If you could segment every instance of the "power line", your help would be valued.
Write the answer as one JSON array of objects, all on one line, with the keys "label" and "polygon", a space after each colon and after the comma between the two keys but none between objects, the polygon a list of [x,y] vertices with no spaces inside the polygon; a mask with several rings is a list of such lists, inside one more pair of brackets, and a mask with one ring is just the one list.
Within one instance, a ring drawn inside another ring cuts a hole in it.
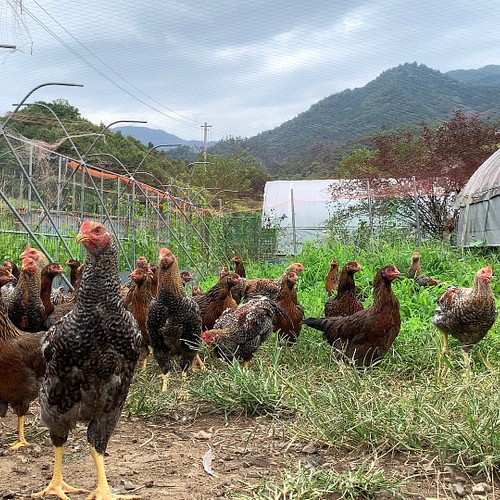
[{"label": "power line", "polygon": [[[191,127],[198,127],[198,124],[193,120],[187,121],[188,119],[179,114],[174,111],[168,110],[183,118],[177,118],[167,114],[148,103],[125,88],[117,82],[108,76],[74,49],[52,30],[39,19],[30,11],[24,7],[24,11],[41,27],[85,64],[101,76],[128,95],[142,104],[166,117]],[[33,2],[40,8],[61,28],[108,69],[130,86],[154,102],[156,101],[133,85],[111,68],[82,43],[80,42],[42,7],[35,1]]]}]

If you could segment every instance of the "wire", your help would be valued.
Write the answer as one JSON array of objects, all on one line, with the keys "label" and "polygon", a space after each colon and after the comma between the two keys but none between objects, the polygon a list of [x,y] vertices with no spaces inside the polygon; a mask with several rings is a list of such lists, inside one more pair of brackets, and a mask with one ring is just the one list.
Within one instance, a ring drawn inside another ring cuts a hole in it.
[{"label": "wire", "polygon": [[[130,91],[125,88],[107,75],[73,48],[67,43],[51,29],[41,21],[38,17],[24,6],[24,11],[43,29],[66,48],[80,60],[109,82],[137,101],[151,109],[168,118],[194,128],[199,126],[195,120],[188,119],[164,106],[160,104],[171,112],[182,118],[177,118],[167,114],[148,103]],[[61,25],[57,20],[35,1],[33,2],[39,7],[60,27],[88,52],[93,56],[108,69],[126,83],[152,101],[158,104],[158,102],[146,94],[129,82],[110,67]]]}]

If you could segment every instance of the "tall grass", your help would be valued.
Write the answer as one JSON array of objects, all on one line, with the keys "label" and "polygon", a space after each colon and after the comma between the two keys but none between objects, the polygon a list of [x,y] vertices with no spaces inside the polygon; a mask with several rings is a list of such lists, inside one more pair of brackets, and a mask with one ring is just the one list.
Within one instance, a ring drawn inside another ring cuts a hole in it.
[{"label": "tall grass", "polygon": [[[468,251],[463,255],[457,250],[440,243],[427,243],[419,248],[424,273],[443,280],[442,286],[420,288],[404,277],[394,281],[393,288],[401,304],[402,328],[390,351],[377,368],[357,370],[333,359],[328,345],[315,330],[304,328],[292,349],[283,345],[274,337],[260,348],[247,373],[236,365],[225,366],[192,381],[190,389],[197,400],[226,413],[267,414],[277,418],[287,417],[291,436],[352,452],[369,450],[373,453],[400,451],[437,456],[442,466],[449,465],[469,473],[481,473],[490,477],[500,471],[500,392],[497,387],[500,376],[500,338],[497,323],[472,351],[473,366],[470,372],[465,368],[459,343],[450,338],[451,356],[442,356],[442,335],[431,326],[436,300],[448,284],[470,287],[475,272],[485,264],[500,272],[499,254],[495,251]],[[356,281],[371,292],[370,283],[379,267],[392,263],[405,273],[416,245],[406,241],[377,241],[365,249],[332,244],[319,247],[306,245],[301,254],[294,259],[306,265],[299,282],[299,300],[304,307],[307,316],[322,316],[326,293],[323,282],[331,258],[336,258],[341,266],[349,260],[358,259],[363,269],[356,276]],[[286,262],[275,265],[252,263],[248,266],[250,276],[280,276]],[[261,498],[273,498],[273,491],[285,491],[287,486],[268,486]],[[500,296],[499,281],[495,278],[492,286],[496,296]],[[489,369],[482,364],[479,353],[488,360]],[[365,301],[365,308],[371,304],[371,296]],[[285,482],[293,479],[285,475]],[[296,473],[302,477],[304,470]]]},{"label": "tall grass", "polygon": [[[464,253],[438,242],[428,242],[417,248],[416,242],[394,239],[373,241],[364,246],[344,245],[332,243],[321,246],[305,244],[300,255],[279,263],[246,262],[247,277],[278,277],[289,262],[299,261],[306,267],[299,277],[298,296],[307,316],[322,316],[326,295],[324,280],[331,258],[336,258],[341,268],[349,260],[358,260],[363,268],[355,277],[367,294],[365,308],[371,304],[371,282],[377,270],[387,264],[396,265],[403,274],[408,269],[413,251],[418,248],[425,274],[439,278],[443,285],[421,289],[403,277],[394,281],[393,288],[400,303],[402,325],[400,333],[386,357],[376,368],[357,370],[334,359],[329,346],[317,331],[304,327],[295,345],[291,349],[273,336],[260,348],[246,371],[236,362],[229,364],[211,358],[203,348],[209,370],[192,376],[165,394],[160,393],[157,365],[152,360],[146,372],[137,372],[125,409],[131,415],[150,417],[174,412],[179,405],[181,391],[190,394],[189,403],[199,410],[230,414],[259,415],[285,422],[289,439],[301,439],[348,453],[359,453],[369,459],[381,453],[402,451],[436,458],[438,466],[450,465],[469,474],[483,474],[490,478],[500,472],[500,336],[497,322],[483,340],[471,350],[472,366],[470,371],[464,369],[460,343],[450,338],[451,355],[447,358],[442,356],[442,336],[430,323],[437,299],[447,285],[470,286],[475,272],[484,265],[491,265],[494,272],[492,287],[496,296],[500,298],[500,284],[494,273],[500,273],[500,253],[495,250],[470,249]],[[393,483],[377,469],[360,468],[346,473],[291,464],[279,481],[263,483],[255,494],[259,498],[317,498],[335,491],[344,498],[369,498],[376,491],[385,491],[404,497],[404,486]],[[12,241],[2,238],[1,246],[4,255],[17,249]],[[204,291],[213,285],[217,279],[214,274],[201,283]],[[487,359],[489,367],[483,364],[481,358]]]}]

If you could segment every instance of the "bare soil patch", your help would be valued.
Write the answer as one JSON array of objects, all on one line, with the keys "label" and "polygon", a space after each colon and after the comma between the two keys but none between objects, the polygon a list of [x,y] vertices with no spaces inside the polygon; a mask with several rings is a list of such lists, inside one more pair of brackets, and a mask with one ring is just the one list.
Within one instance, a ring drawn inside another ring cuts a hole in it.
[{"label": "bare soil patch", "polygon": [[[332,467],[338,472],[358,467],[366,461],[383,470],[386,477],[406,478],[406,489],[418,499],[435,499],[456,498],[451,484],[459,482],[470,499],[473,485],[485,478],[471,478],[438,467],[435,460],[401,454],[376,458],[369,454],[347,455],[342,450],[322,449],[311,443],[300,442],[288,435],[286,423],[267,418],[225,417],[221,415],[196,415],[187,413],[176,415],[176,419],[159,418],[152,420],[123,417],[109,443],[106,467],[109,483],[117,493],[128,494],[134,492],[146,499],[200,499],[229,498],[243,494],[251,496],[255,488],[264,478],[280,480],[285,469],[295,470],[299,463]],[[46,430],[36,419],[36,405],[32,404],[34,410],[28,416],[26,435],[32,446],[13,451],[5,445],[15,440],[17,419],[10,411],[0,428],[0,439],[3,449],[0,453],[0,499],[28,499],[32,493],[41,490],[50,481],[53,465],[53,449]],[[80,426],[70,436],[65,452],[64,478],[71,485],[92,490],[97,484],[92,460],[88,452],[85,426]],[[85,494],[72,494],[71,499],[85,498]],[[494,498],[494,492],[476,498]],[[390,498],[386,494],[377,498]],[[207,472],[211,467],[213,474]]]}]

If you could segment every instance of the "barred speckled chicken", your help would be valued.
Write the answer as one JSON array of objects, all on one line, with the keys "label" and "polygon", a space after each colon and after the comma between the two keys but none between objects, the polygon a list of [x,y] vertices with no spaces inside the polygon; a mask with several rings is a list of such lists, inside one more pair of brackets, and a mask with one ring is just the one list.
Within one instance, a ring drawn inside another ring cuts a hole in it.
[{"label": "barred speckled chicken", "polygon": [[468,354],[472,346],[480,341],[492,327],[498,315],[495,298],[491,288],[492,270],[490,266],[482,268],[475,273],[472,288],[451,286],[438,298],[434,317],[430,320],[444,335],[444,352],[448,353],[448,334],[460,341],[463,351],[465,363],[468,367],[470,362]]},{"label": "barred speckled chicken", "polygon": [[104,466],[104,457],[109,439],[118,422],[139,356],[141,337],[137,323],[119,295],[120,279],[118,268],[118,246],[115,238],[100,222],[84,221],[76,238],[88,251],[75,308],[47,332],[43,347],[47,368],[40,391],[41,420],[49,429],[50,437],[55,448],[55,460],[52,480],[46,488],[35,495],[40,496],[54,494],[64,499],[65,492],[78,492],[83,490],[69,486],[62,480],[63,447],[70,433],[79,421],[88,423],[87,434],[91,455],[95,463],[98,486],[90,498],[111,498],[111,491],[107,481]]},{"label": "barred speckled chicken", "polygon": [[158,265],[158,284],[157,295],[150,304],[146,324],[154,356],[164,376],[162,390],[166,391],[168,380],[168,374],[172,370],[174,359],[179,358],[182,371],[185,376],[189,367],[195,362],[202,366],[198,353],[201,340],[202,326],[200,310],[193,297],[187,295],[180,275],[178,262],[176,257],[170,249],[164,248],[159,250]]},{"label": "barred speckled chicken", "polygon": [[209,346],[213,348],[215,353],[218,357],[227,361],[231,361],[235,358],[243,361],[244,367],[250,361],[259,347],[271,334],[273,330],[273,322],[276,314],[283,311],[275,302],[265,297],[258,297],[240,305],[235,309],[227,309],[214,324],[214,329],[203,331],[203,341]]}]

